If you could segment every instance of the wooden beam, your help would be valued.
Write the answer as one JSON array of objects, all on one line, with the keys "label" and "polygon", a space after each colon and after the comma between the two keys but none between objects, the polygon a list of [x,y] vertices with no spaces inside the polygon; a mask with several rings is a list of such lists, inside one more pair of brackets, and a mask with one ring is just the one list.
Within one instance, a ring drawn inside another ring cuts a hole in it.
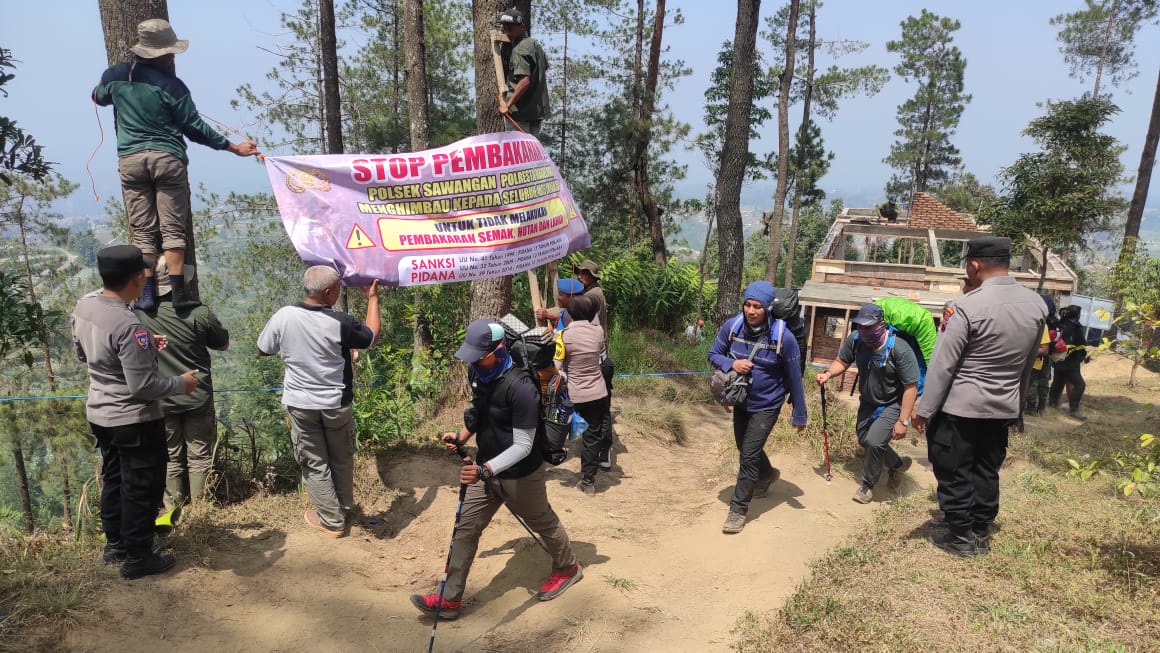
[{"label": "wooden beam", "polygon": [[928,243],[930,248],[932,261],[935,268],[941,268],[943,267],[934,229],[927,229]]},{"label": "wooden beam", "polygon": [[[928,229],[912,227],[846,224],[843,228],[843,234],[867,234],[875,236],[920,239],[926,240]],[[956,240],[965,241],[984,236],[990,235],[989,232],[983,231],[944,229],[935,230],[937,239],[942,240]]]},{"label": "wooden beam", "polygon": [[814,337],[814,333],[816,328],[816,306],[810,305],[810,325],[807,337],[806,350],[806,359],[807,363],[812,362],[812,350]]}]

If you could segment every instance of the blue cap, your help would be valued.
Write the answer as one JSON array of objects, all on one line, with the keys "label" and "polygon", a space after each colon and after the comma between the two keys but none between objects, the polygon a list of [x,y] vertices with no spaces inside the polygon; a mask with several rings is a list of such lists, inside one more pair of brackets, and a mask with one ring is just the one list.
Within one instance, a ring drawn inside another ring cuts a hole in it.
[{"label": "blue cap", "polygon": [[565,294],[572,295],[577,295],[582,294],[584,290],[584,284],[575,278],[560,278],[557,282],[557,290]]}]

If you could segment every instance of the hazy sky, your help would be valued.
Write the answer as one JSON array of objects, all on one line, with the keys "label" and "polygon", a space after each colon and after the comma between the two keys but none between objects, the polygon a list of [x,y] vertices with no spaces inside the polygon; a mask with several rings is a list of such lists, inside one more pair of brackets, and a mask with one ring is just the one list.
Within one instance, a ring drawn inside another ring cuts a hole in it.
[{"label": "hazy sky", "polygon": [[[831,0],[819,11],[818,31],[820,38],[870,41],[869,50],[838,62],[850,66],[873,63],[892,68],[898,58],[886,52],[884,42],[900,37],[900,21],[924,8],[963,21],[954,39],[966,58],[965,90],[973,95],[954,139],[969,170],[988,181],[1032,144],[1019,133],[1042,110],[1035,104],[1044,100],[1075,98],[1091,86],[1070,78],[1048,18],[1082,6],[1082,0],[977,0],[973,2],[889,0]],[[71,213],[97,214],[84,164],[101,138],[89,93],[104,69],[106,60],[96,0],[42,0],[35,2],[0,1],[0,44],[20,61],[7,98],[0,98],[0,113],[14,119],[40,142],[60,173],[82,185],[65,209]],[[189,51],[177,57],[177,68],[202,112],[239,127],[253,119],[228,108],[238,86],[248,82],[261,89],[275,59],[258,46],[271,47],[280,40],[279,12],[296,10],[298,0],[169,0],[170,16],[179,37],[191,40]],[[891,171],[881,162],[894,138],[896,106],[913,94],[914,86],[893,77],[882,93],[872,98],[847,101],[834,122],[821,124],[826,145],[838,155],[823,185],[832,196],[878,196]],[[686,23],[666,29],[667,56],[684,60],[694,71],[667,100],[679,117],[701,132],[703,96],[721,42],[734,36],[735,4],[724,0],[675,0],[667,4],[684,12]],[[1108,130],[1128,146],[1123,162],[1132,175],[1137,168],[1160,61],[1160,27],[1147,26],[1138,38],[1137,57],[1141,74],[1125,88],[1114,89],[1114,98],[1122,110]],[[269,190],[261,164],[191,144],[191,179],[220,192]],[[119,195],[111,109],[100,110],[106,140],[90,166],[101,198]],[[699,197],[710,180],[697,155],[683,150],[676,155],[689,164],[689,179],[679,187],[686,195]],[[773,191],[772,181],[747,187],[744,202],[768,207]],[[764,153],[776,147],[776,132],[772,123],[752,149]],[[762,8],[763,21],[781,5],[767,1]],[[347,32],[339,37],[353,41],[356,35]],[[822,55],[819,66],[832,63]]]}]

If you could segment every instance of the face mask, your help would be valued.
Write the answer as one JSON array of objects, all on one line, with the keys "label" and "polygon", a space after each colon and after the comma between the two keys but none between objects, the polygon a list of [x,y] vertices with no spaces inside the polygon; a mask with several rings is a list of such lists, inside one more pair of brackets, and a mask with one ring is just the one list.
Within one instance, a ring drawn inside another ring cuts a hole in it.
[{"label": "face mask", "polygon": [[507,352],[505,344],[501,341],[492,352],[476,363],[472,364],[477,380],[484,383],[488,383],[495,380],[505,372],[512,364],[512,360],[509,353]]},{"label": "face mask", "polygon": [[872,331],[860,330],[861,339],[866,345],[872,349],[876,349],[882,345],[885,341],[888,329],[885,323],[884,323]]}]

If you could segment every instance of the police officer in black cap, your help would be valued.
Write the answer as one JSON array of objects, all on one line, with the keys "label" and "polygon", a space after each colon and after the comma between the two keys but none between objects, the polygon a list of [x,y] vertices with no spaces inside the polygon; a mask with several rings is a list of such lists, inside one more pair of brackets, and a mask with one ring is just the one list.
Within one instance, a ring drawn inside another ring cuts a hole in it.
[{"label": "police officer in black cap", "polygon": [[913,425],[927,434],[928,452],[938,483],[937,495],[948,532],[931,537],[932,544],[961,557],[989,553],[989,528],[999,511],[999,469],[1005,458],[1009,426],[1021,418],[1029,376],[1036,357],[1047,310],[1041,298],[1009,276],[1010,239],[988,236],[968,241],[965,259],[967,282],[978,287],[946,305],[940,325],[941,332],[933,352]]},{"label": "police officer in black cap", "polygon": [[158,372],[157,351],[166,345],[166,337],[151,335],[128,306],[138,298],[145,283],[144,270],[149,266],[138,247],[122,245],[103,249],[96,255],[103,288],[81,297],[72,315],[72,332],[78,358],[88,366],[90,382],[86,405],[87,417],[102,458],[101,520],[106,539],[103,559],[106,564],[123,562],[119,575],[128,580],[164,572],[175,565],[173,556],[161,553],[154,547],[153,526],[164,491],[167,456],[165,427],[160,399],[193,391],[197,384],[196,369],[175,377],[165,377]]}]

